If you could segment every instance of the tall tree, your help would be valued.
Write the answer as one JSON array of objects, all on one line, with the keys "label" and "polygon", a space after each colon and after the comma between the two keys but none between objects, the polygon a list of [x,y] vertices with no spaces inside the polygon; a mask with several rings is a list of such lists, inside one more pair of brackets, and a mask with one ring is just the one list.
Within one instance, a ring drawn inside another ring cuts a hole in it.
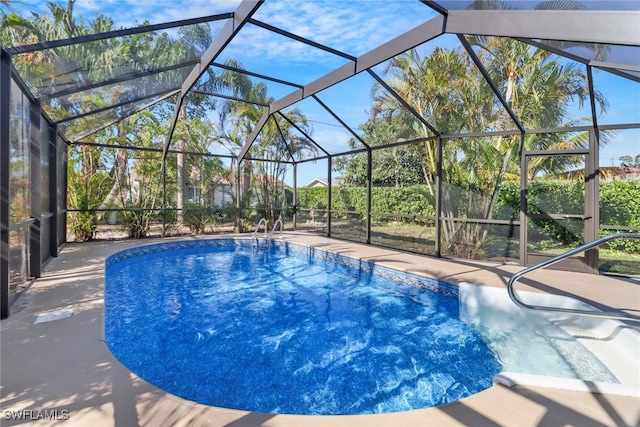
[{"label": "tall tree", "polygon": [[[460,49],[437,49],[430,55],[422,57],[414,50],[392,59],[386,71],[387,81],[402,98],[442,134],[470,132],[476,130],[503,130],[515,127],[506,111],[498,103],[487,85],[478,84],[483,80],[465,51]],[[519,173],[520,136],[488,137],[446,139],[443,145],[443,185],[442,202],[443,216],[450,219],[443,222],[445,249],[458,256],[473,257],[481,256],[482,246],[487,237],[488,229],[479,225],[461,223],[454,218],[470,218],[489,219],[493,217],[499,189],[504,180]],[[569,105],[584,103],[589,98],[585,71],[572,63],[562,63],[548,52],[505,38],[475,38],[470,40],[490,75],[501,91],[506,102],[522,123],[531,128],[549,128],[576,125],[582,121],[569,116]],[[582,147],[588,140],[585,134],[568,134],[555,133],[526,138],[527,149],[551,150],[561,148]],[[373,117],[408,117],[407,110],[381,87],[375,87]],[[434,193],[433,178],[436,171],[437,151],[435,140],[420,145],[423,172],[426,183]],[[571,164],[549,161],[542,161],[531,168],[531,173],[565,170]],[[427,137],[431,135],[427,126],[421,124],[413,127],[417,136]],[[603,109],[607,106],[601,95],[595,94]],[[401,128],[397,132],[407,132]]]},{"label": "tall tree", "polygon": [[[295,130],[293,125],[285,120],[272,118],[265,124],[244,161],[243,160],[241,205],[246,213],[252,199],[257,200],[259,214],[271,221],[276,220],[285,203],[282,185],[286,172],[286,164],[280,162],[291,160],[292,155],[302,159],[311,152],[315,152],[315,147]],[[220,76],[232,90],[232,95],[245,101],[232,100],[227,102],[221,111],[218,140],[233,153],[237,153],[252,133],[256,124],[267,109],[261,105],[273,102],[273,98],[268,95],[266,86],[262,83],[253,83],[244,72],[227,71]],[[291,109],[284,113],[292,122],[306,133],[311,133],[311,127],[305,116],[298,109]],[[229,61],[225,64],[242,70],[242,65],[234,61]],[[254,194],[249,188],[259,188]],[[265,161],[254,162],[252,158],[260,159]]]}]

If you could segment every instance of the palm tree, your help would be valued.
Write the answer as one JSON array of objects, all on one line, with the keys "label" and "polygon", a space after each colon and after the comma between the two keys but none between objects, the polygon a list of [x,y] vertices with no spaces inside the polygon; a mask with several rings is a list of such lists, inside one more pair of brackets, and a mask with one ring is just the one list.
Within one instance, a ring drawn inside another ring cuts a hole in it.
[{"label": "palm tree", "polygon": [[[84,43],[51,49],[45,49],[36,52],[14,55],[13,62],[36,95],[54,93],[59,90],[77,86],[109,77],[122,60],[120,53],[107,41],[99,43]],[[112,19],[100,14],[87,25],[82,17],[78,18],[74,15],[74,0],[68,0],[66,8],[51,1],[47,3],[49,14],[35,14],[29,19],[10,13],[5,19],[6,31],[12,35],[14,45],[30,44],[53,40],[60,40],[78,36],[109,31],[113,29],[114,23]],[[44,105],[49,113],[56,108],[56,103]],[[69,108],[68,100],[62,100],[63,106]]]},{"label": "palm tree", "polygon": [[282,119],[275,116],[265,124],[258,139],[252,147],[252,156],[268,160],[257,163],[257,171],[259,179],[257,183],[260,190],[256,193],[259,209],[259,213],[270,221],[274,221],[280,216],[287,201],[283,183],[287,170],[287,164],[281,161],[300,160],[312,153],[316,153],[317,148],[305,137],[300,134],[295,128],[299,128],[308,135],[312,133],[311,127],[306,117],[300,110],[293,108],[284,113],[288,120]]},{"label": "palm tree", "polygon": [[[462,133],[474,130],[510,129],[514,127],[510,117],[495,99],[488,86],[477,84],[483,80],[463,49],[437,50],[423,59],[413,50],[391,60],[386,71],[389,85],[423,117],[442,133]],[[487,237],[488,229],[479,225],[463,224],[453,219],[462,217],[488,219],[493,217],[499,189],[504,180],[518,176],[520,136],[491,137],[450,139],[444,141],[442,166],[443,172],[442,215],[448,219],[443,222],[443,236],[446,250],[458,256],[473,257],[481,256],[482,246]],[[515,40],[495,37],[470,39],[487,71],[502,93],[506,103],[525,126],[535,128],[570,126],[578,124],[579,120],[566,120],[571,102],[584,103],[589,97],[584,71],[571,63],[564,64],[553,57],[549,52],[533,48]],[[548,134],[527,138],[527,150],[581,147],[587,140],[584,135]],[[374,114],[407,115],[405,108],[377,87]],[[431,177],[436,173],[436,142],[428,142],[422,145],[425,181],[434,193]],[[532,166],[531,173],[565,169],[569,163],[543,161]],[[421,125],[414,128],[419,136],[430,136],[428,127]],[[606,104],[600,94],[595,94],[604,109]]]},{"label": "palm tree", "polygon": [[[244,209],[248,208],[252,195],[250,189],[257,184],[262,190],[255,193],[262,215],[271,221],[276,219],[285,201],[277,187],[286,174],[286,168],[281,160],[291,160],[291,155],[301,159],[317,149],[306,138],[299,136],[290,122],[273,117],[265,124],[252,148],[243,161],[241,205]],[[226,102],[220,113],[220,126],[218,141],[228,147],[231,153],[236,153],[243,145],[266,110],[262,105],[274,102],[273,98],[268,95],[266,86],[262,83],[253,83],[245,74],[233,71],[225,71],[220,77],[232,91],[233,96],[250,101],[248,102],[233,100]],[[311,131],[311,127],[305,116],[298,109],[291,109],[284,113],[290,121],[308,135]],[[231,60],[225,64],[233,68],[242,69],[241,63]],[[252,157],[270,161],[254,164]],[[254,168],[257,169],[258,179],[256,183]]]}]

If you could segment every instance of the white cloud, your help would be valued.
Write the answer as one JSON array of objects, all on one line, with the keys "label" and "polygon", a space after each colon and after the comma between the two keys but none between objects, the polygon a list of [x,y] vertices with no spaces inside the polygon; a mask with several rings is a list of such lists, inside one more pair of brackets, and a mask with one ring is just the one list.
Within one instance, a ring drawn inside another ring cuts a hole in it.
[{"label": "white cloud", "polygon": [[269,24],[352,55],[358,56],[414,27],[435,15],[429,8],[413,0],[395,0],[381,1],[377,0],[357,1],[309,1],[295,2],[284,0],[265,2],[254,17]]},{"label": "white cloud", "polygon": [[112,17],[116,23],[116,27],[132,27],[140,25],[144,21],[154,24],[205,16],[235,11],[241,0],[193,0],[187,1],[163,0],[77,0],[74,6],[74,10],[77,16],[83,15],[89,20],[100,13]]},{"label": "white cloud", "polygon": [[[393,0],[309,1],[273,0],[264,3],[252,18],[353,56],[361,55],[428,19],[432,14],[429,8],[414,0]],[[257,67],[254,71],[265,74],[272,72],[275,77],[298,83],[305,84],[345,64],[347,60],[338,56],[253,25],[248,24],[243,30],[226,48],[221,58],[235,58],[246,66]]]},{"label": "white cloud", "polygon": [[[117,28],[123,27],[127,28],[140,25],[144,20],[154,24],[230,12],[234,11],[242,0],[191,0],[187,1],[173,0],[76,0],[74,7],[74,15],[78,17],[82,16],[87,22],[99,14],[103,14],[114,19]],[[42,14],[48,14],[47,2],[40,0],[19,0],[11,3],[11,7],[20,13],[29,16],[31,11]],[[55,2],[66,8],[66,0],[52,0]]]},{"label": "white cloud", "polygon": [[351,136],[348,132],[340,129],[330,130],[332,129],[322,129],[314,132],[311,136],[315,142],[316,142],[330,153],[350,150],[348,142]]},{"label": "white cloud", "polygon": [[[434,12],[416,0],[266,0],[253,17],[268,24],[354,56],[360,56],[381,44],[403,33],[434,16]],[[306,84],[345,64],[348,60],[247,23],[243,30],[229,45],[216,61],[220,62],[227,58],[238,59],[248,70],[301,84]],[[100,13],[114,18],[116,28],[137,26],[146,20],[153,24],[235,11],[241,0],[76,0],[75,7],[76,16],[84,16],[87,22]],[[358,106],[342,108],[341,114],[354,117],[344,119],[350,123],[362,123],[368,99],[350,95],[355,91],[368,91],[369,87],[358,84],[340,86],[339,96],[346,100],[340,102]],[[325,132],[328,144],[336,143],[343,147],[351,136],[346,132]],[[44,2],[40,0],[20,0],[25,10],[33,9],[42,12]],[[211,23],[213,28],[220,27],[223,22]],[[62,4],[66,4],[66,0],[55,0]]]},{"label": "white cloud", "polygon": [[[257,11],[254,18],[284,30],[354,56],[358,56],[417,25],[433,15],[430,9],[416,0],[294,0],[267,0]],[[76,16],[83,16],[87,22],[100,13],[114,18],[116,28],[137,26],[146,21],[153,24],[235,11],[241,0],[191,0],[187,1],[171,0],[77,0],[74,6]],[[336,66],[335,59],[332,55],[282,36],[249,26],[232,45],[236,51],[251,50],[253,54],[268,59],[286,59],[292,62],[312,61]],[[46,14],[46,3],[40,0],[22,0],[13,4],[22,12],[32,10]],[[65,0],[57,0],[61,5],[66,6]]]}]

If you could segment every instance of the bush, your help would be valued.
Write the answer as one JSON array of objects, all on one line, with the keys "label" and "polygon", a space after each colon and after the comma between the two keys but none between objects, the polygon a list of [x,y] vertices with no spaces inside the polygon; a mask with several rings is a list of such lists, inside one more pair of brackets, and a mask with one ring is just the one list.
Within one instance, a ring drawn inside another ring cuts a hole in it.
[{"label": "bush", "polygon": [[[424,185],[415,185],[406,187],[372,187],[372,202],[371,211],[375,213],[392,213],[413,216],[433,216],[435,212],[435,202]],[[339,186],[332,189],[332,209],[349,211],[366,212],[366,189],[362,187]],[[298,188],[298,206],[303,208],[326,209],[328,189],[324,187],[316,187],[312,188]]]},{"label": "bush", "polygon": [[[600,183],[600,223],[604,225],[614,225],[640,227],[640,181],[614,181]],[[581,212],[584,201],[583,184],[574,182],[558,180],[541,180],[531,183],[529,190],[529,214],[560,213],[568,212],[575,213]],[[435,201],[424,184],[405,187],[372,187],[372,212],[422,216],[435,216]],[[541,236],[548,236],[564,244],[575,243],[581,234],[582,221],[565,221],[559,222],[549,219],[533,219],[532,226],[537,228]],[[505,181],[501,186],[493,218],[504,220],[519,220],[520,206],[520,181]],[[362,187],[339,186],[333,188],[332,199],[332,208],[336,210],[366,211],[366,189]],[[327,202],[327,187],[315,187],[298,189],[298,205],[304,208],[325,209]],[[613,249],[640,252],[640,241],[613,241],[609,246]],[[612,231],[602,230],[601,235],[608,234]]]},{"label": "bush", "polygon": [[299,188],[297,191],[297,203],[299,207],[321,209],[325,209],[327,204],[327,197],[328,191],[327,187],[312,187],[310,188]]},{"label": "bush", "polygon": [[146,237],[150,229],[150,223],[153,216],[153,212],[134,208],[133,210],[123,211],[123,219],[120,227],[127,233],[129,238],[134,238],[136,239]]},{"label": "bush", "polygon": [[206,226],[209,220],[206,210],[201,208],[198,208],[194,206],[187,206],[186,210],[183,211],[183,225],[189,228],[189,229],[193,235],[201,234],[205,232]]},{"label": "bush", "polygon": [[384,213],[386,212],[405,215],[426,216],[435,216],[435,200],[430,194],[426,185],[414,185],[406,187],[376,187],[372,189],[372,211]]},{"label": "bush", "polygon": [[69,212],[67,226],[76,241],[86,241],[94,239],[97,231],[97,216],[91,209],[97,208],[109,190],[111,179],[107,173],[103,172],[97,172],[90,177],[88,182],[83,181],[82,177],[75,173],[69,173],[68,192],[68,206],[71,208],[81,210],[77,212]]},{"label": "bush", "polygon": [[[617,226],[615,225],[635,227],[640,227],[640,181],[612,181],[600,185],[600,223],[604,225]],[[640,253],[640,242],[637,240],[616,240],[611,242],[606,246],[610,249],[621,250],[627,252]],[[615,232],[614,230],[600,230],[600,235],[603,236]]]},{"label": "bush", "polygon": [[76,241],[83,242],[95,239],[97,228],[97,224],[95,212],[87,211],[79,212],[75,211],[73,212],[69,212],[67,218],[68,224],[68,228]]}]

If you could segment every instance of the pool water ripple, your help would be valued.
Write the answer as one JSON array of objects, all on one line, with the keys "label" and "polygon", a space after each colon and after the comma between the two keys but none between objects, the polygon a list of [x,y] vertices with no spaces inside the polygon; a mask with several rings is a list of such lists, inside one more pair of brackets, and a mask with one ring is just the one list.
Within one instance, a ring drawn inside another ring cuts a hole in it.
[{"label": "pool water ripple", "polygon": [[437,292],[387,279],[394,273],[375,274],[371,268],[354,270],[351,265],[329,262],[283,245],[256,249],[244,244],[186,246],[161,250],[148,249],[107,260],[105,316],[105,334],[108,347],[121,362],[140,377],[169,392],[187,399],[210,405],[261,412],[303,414],[356,414],[404,411],[447,403],[488,388],[501,367],[488,347],[473,330],[459,320],[458,301],[450,287]]}]

